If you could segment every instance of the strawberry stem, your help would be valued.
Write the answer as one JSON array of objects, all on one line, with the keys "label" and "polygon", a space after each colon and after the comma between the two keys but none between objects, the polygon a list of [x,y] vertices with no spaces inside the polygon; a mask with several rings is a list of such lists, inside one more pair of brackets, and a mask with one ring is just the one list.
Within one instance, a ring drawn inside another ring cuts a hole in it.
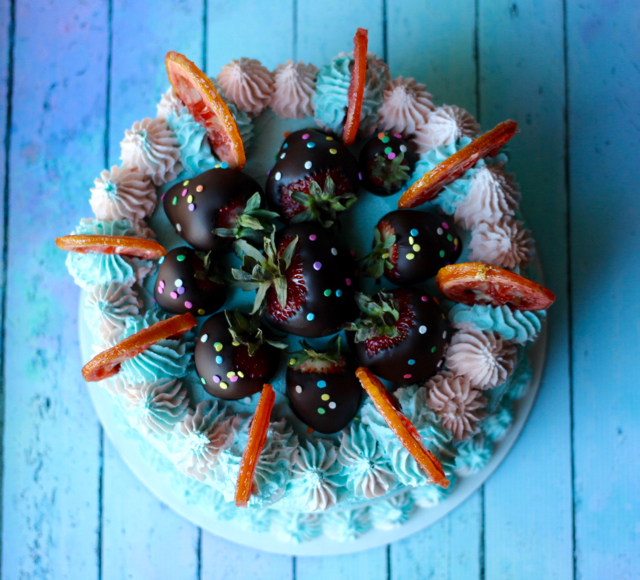
[{"label": "strawberry stem", "polygon": [[299,223],[311,221],[316,221],[326,228],[332,227],[336,222],[338,213],[349,209],[357,200],[355,193],[348,192],[341,195],[336,195],[335,188],[335,183],[331,177],[327,175],[323,190],[317,182],[312,180],[309,185],[309,194],[299,191],[292,191],[290,194],[293,200],[299,204],[304,206],[306,209],[292,218],[291,223]]}]

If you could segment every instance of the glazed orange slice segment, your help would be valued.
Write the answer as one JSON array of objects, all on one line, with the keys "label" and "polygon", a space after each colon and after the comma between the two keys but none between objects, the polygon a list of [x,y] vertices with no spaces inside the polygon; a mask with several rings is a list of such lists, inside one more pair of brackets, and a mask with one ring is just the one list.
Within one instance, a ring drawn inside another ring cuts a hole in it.
[{"label": "glazed orange slice segment", "polygon": [[98,253],[111,255],[116,254],[150,260],[157,260],[166,255],[166,249],[155,241],[131,236],[92,235],[76,234],[56,238],[55,243],[59,249],[81,253]]},{"label": "glazed orange slice segment", "polygon": [[513,137],[517,129],[517,122],[510,120],[498,124],[495,128],[476,139],[443,161],[417,181],[402,195],[398,202],[398,209],[411,209],[437,197],[444,187],[457,179],[480,160],[488,156],[495,156],[503,146]]},{"label": "glazed orange slice segment", "polygon": [[471,305],[476,304],[489,304],[495,306],[507,305],[516,310],[527,311],[543,310],[551,306],[555,300],[555,294],[543,286],[505,269],[479,262],[452,264],[440,269],[436,277],[436,283],[441,294],[453,301]]},{"label": "glazed orange slice segment", "polygon": [[227,163],[230,168],[242,169],[246,163],[245,153],[243,143],[234,117],[226,103],[218,94],[211,80],[191,61],[181,54],[171,50],[165,57],[165,62],[170,82],[184,104],[197,122],[203,125],[208,135],[212,149],[218,158]]},{"label": "glazed orange slice segment", "polygon": [[363,366],[356,370],[356,375],[364,389],[372,400],[376,408],[390,428],[403,445],[427,474],[433,483],[437,484],[444,488],[449,486],[449,482],[439,461],[432,453],[425,448],[417,431],[411,422],[401,411],[398,403],[393,400],[391,395],[379,379]]},{"label": "glazed orange slice segment", "polygon": [[158,322],[128,337],[113,347],[103,351],[86,364],[82,370],[83,377],[88,382],[100,381],[115,375],[119,372],[122,362],[133,358],[161,340],[178,338],[195,326],[197,322],[192,314],[178,315],[166,320]]},{"label": "glazed orange slice segment", "polygon": [[264,384],[255,413],[250,425],[247,444],[242,457],[239,470],[235,494],[235,502],[237,507],[246,507],[252,494],[254,473],[259,459],[267,439],[267,435],[270,422],[270,417],[275,401],[275,393],[271,384]]},{"label": "glazed orange slice segment", "polygon": [[362,28],[358,28],[354,40],[354,61],[348,93],[348,105],[343,132],[343,141],[345,145],[350,146],[355,142],[359,126],[364,96],[366,76],[367,60],[368,30]]}]

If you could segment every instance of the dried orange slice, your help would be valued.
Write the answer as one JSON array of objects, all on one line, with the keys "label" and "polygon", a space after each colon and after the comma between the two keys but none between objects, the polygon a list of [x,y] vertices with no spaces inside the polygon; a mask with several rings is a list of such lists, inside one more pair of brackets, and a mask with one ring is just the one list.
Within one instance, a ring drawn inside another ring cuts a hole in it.
[{"label": "dried orange slice", "polygon": [[262,391],[249,431],[247,444],[242,457],[236,486],[235,499],[236,507],[247,507],[253,488],[253,479],[258,460],[266,442],[271,413],[275,400],[275,393],[271,384],[264,384]]},{"label": "dried orange slice", "polygon": [[504,144],[508,142],[516,132],[517,122],[508,120],[499,124],[493,129],[473,141],[443,161],[417,181],[402,195],[398,202],[398,209],[408,209],[413,208],[435,198],[444,187],[457,179],[465,172],[472,167],[481,159],[488,156],[495,156]]},{"label": "dried orange slice", "polygon": [[121,236],[76,234],[56,238],[55,243],[59,249],[81,253],[97,253],[113,255],[114,254],[150,260],[159,259],[167,254],[165,248],[155,241],[131,236]]},{"label": "dried orange slice", "polygon": [[527,311],[543,310],[551,306],[555,300],[555,294],[543,286],[505,269],[479,262],[452,264],[440,269],[436,277],[436,282],[439,290],[443,295],[451,300],[466,304],[490,304],[494,306],[508,305],[516,310]]},{"label": "dried orange slice", "polygon": [[242,169],[246,163],[245,153],[243,143],[234,117],[226,103],[218,94],[211,80],[191,61],[181,54],[171,50],[165,57],[165,62],[170,82],[189,111],[197,122],[203,125],[207,132],[214,153],[231,168]]},{"label": "dried orange slice", "polygon": [[376,408],[392,431],[417,462],[425,471],[433,482],[445,488],[449,486],[449,482],[439,461],[432,453],[425,448],[417,431],[407,417],[402,414],[398,404],[379,379],[363,366],[356,370],[356,375],[361,384],[372,400]]},{"label": "dried orange slice", "polygon": [[179,337],[195,326],[197,322],[193,315],[188,314],[178,315],[166,320],[158,322],[128,337],[113,347],[103,351],[86,364],[82,370],[83,377],[88,382],[100,381],[115,375],[119,372],[122,362],[131,359],[161,340]]},{"label": "dried orange slice", "polygon": [[345,122],[343,130],[343,141],[345,145],[350,146],[355,142],[359,126],[364,96],[366,76],[367,60],[368,30],[362,28],[358,28],[354,40],[354,61],[348,93],[348,105]]}]

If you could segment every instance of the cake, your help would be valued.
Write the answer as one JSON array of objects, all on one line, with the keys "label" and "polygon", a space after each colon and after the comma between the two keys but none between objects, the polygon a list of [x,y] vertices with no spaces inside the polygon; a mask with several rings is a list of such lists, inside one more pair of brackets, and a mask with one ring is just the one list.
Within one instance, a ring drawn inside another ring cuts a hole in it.
[{"label": "cake", "polygon": [[526,352],[539,335],[552,294],[534,282],[533,242],[519,212],[520,189],[505,168],[507,158],[502,146],[516,129],[504,124],[482,137],[476,119],[457,106],[435,106],[424,85],[411,78],[392,78],[385,62],[366,52],[366,31],[358,30],[353,53],[341,54],[321,67],[290,60],[270,72],[255,59],[242,58],[224,67],[215,79],[207,79],[183,56],[170,52],[166,61],[173,86],[159,99],[156,118],[145,118],[125,131],[120,164],[102,172],[91,189],[92,218],[82,219],[73,234],[57,241],[68,253],[67,267],[82,291],[83,311],[97,357],[85,377],[99,382],[114,398],[123,417],[174,465],[178,487],[204,494],[222,519],[295,542],[324,535],[338,542],[356,538],[372,527],[389,528],[406,522],[415,506],[432,506],[445,499],[459,479],[482,470],[513,421],[514,403],[526,393],[532,375]]}]

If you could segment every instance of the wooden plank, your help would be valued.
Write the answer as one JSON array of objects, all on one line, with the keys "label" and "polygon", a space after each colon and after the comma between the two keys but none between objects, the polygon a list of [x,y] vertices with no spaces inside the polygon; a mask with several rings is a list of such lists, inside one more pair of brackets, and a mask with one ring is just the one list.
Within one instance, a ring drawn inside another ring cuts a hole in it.
[{"label": "wooden plank", "polygon": [[539,396],[528,423],[514,449],[496,473],[485,485],[485,508],[486,578],[572,578],[572,518],[569,347],[568,336],[566,196],[564,158],[564,86],[562,2],[555,0],[502,0],[498,2],[480,2],[479,23],[480,109],[482,125],[486,129],[509,117],[520,123],[521,133],[510,143],[511,157],[510,169],[515,172],[523,193],[523,211],[533,231],[548,283],[559,298],[550,311],[549,357]]},{"label": "wooden plank", "polygon": [[[115,0],[113,8],[109,125],[109,165],[119,163],[120,145],[125,130],[135,121],[156,115],[156,104],[169,85],[164,64],[164,56],[169,49],[182,52],[201,64],[204,38],[203,5],[199,0],[180,2],[170,0],[129,2],[125,0]],[[102,579],[171,577],[193,579],[198,578],[199,558],[199,529],[171,511],[153,496],[131,473],[107,440],[104,461],[102,552],[103,556]],[[166,14],[171,14],[171,25],[167,27]]]},{"label": "wooden plank", "polygon": [[80,217],[88,213],[87,189],[103,164],[107,46],[107,5],[101,2],[71,3],[55,0],[46,3],[23,0],[16,3],[16,18],[12,129],[9,186],[10,203],[8,273],[6,308],[4,385],[6,389],[4,447],[11,451],[4,456],[3,523],[3,578],[98,578],[100,429],[79,371],[80,363],[76,320],[78,293],[64,267],[65,255],[56,249],[52,239],[71,230]]},{"label": "wooden plank", "polygon": [[640,478],[640,427],[636,412],[640,406],[638,345],[640,341],[640,285],[635,258],[640,250],[637,226],[640,216],[637,187],[640,176],[637,159],[640,142],[640,110],[638,106],[640,90],[640,55],[639,18],[637,4],[587,1],[567,3],[569,126],[573,337],[576,576],[586,580],[601,578],[637,578],[640,573],[640,538],[638,523],[638,482]]},{"label": "wooden plank", "polygon": [[467,579],[480,578],[482,530],[481,524],[482,514],[482,501],[481,492],[477,491],[464,503],[449,514],[432,525],[400,542],[391,545],[391,580],[421,580],[425,578],[436,580],[443,580],[463,578]]},{"label": "wooden plank", "polygon": [[[473,0],[451,3],[444,3],[435,1],[406,3],[398,0],[388,1],[388,52],[392,76],[411,76],[427,84],[427,89],[434,94],[434,102],[458,104],[476,115],[476,65],[474,55],[475,9]],[[483,504],[481,495],[478,491],[462,506],[432,526],[404,540],[390,545],[392,578],[480,578],[480,566]]]},{"label": "wooden plank", "polygon": [[387,580],[387,554],[385,548],[376,548],[370,550],[349,554],[326,557],[297,557],[296,562],[296,580],[315,580],[321,578],[325,578],[333,580]]},{"label": "wooden plank", "polygon": [[207,72],[214,76],[218,74],[222,66],[242,57],[256,58],[272,71],[279,64],[295,56],[294,33],[294,0],[272,0],[268,2],[229,2],[225,0],[209,0],[207,11]]}]

